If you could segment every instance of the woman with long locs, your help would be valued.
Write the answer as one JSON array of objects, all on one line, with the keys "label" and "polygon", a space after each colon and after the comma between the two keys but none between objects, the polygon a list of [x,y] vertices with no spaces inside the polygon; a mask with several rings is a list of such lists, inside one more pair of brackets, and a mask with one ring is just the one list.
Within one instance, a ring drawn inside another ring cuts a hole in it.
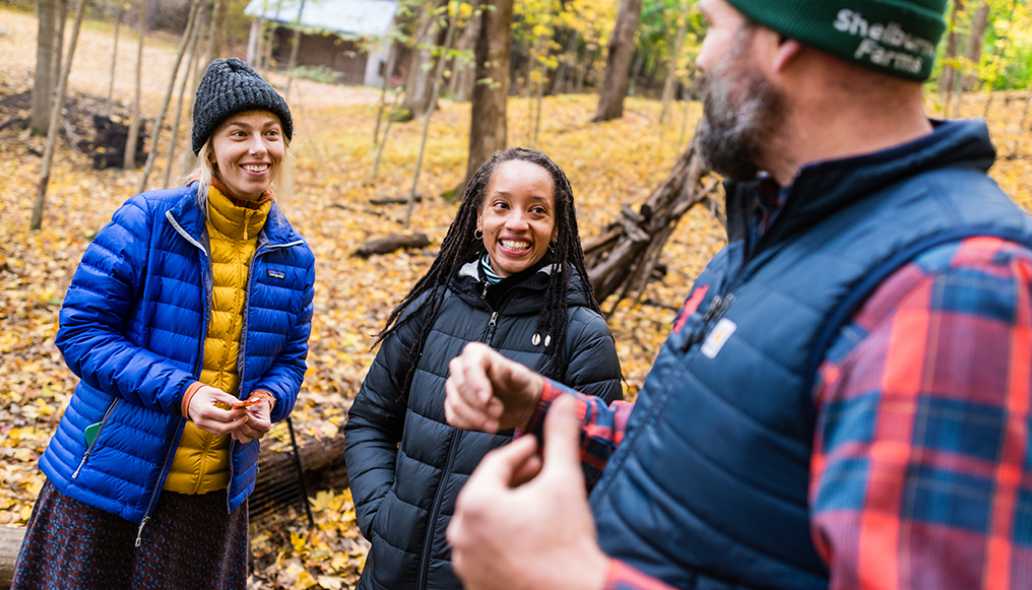
[{"label": "woman with long locs", "polygon": [[451,567],[445,532],[460,489],[486,452],[511,440],[511,432],[499,435],[458,430],[445,423],[444,388],[450,362],[469,342],[483,342],[513,359],[587,393],[611,400],[621,397],[621,374],[614,343],[587,281],[570,183],[561,169],[546,154],[517,147],[493,155],[468,181],[460,208],[431,267],[391,313],[379,338],[380,348],[351,409],[346,429],[346,462],[361,531],[372,545],[359,585],[359,589],[462,588]]}]

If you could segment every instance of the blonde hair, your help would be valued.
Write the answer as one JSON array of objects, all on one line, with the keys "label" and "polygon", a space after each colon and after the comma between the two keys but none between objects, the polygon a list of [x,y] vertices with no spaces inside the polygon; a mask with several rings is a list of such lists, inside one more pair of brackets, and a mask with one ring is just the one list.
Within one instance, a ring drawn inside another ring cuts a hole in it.
[{"label": "blonde hair", "polygon": [[[203,212],[207,211],[206,205],[208,193],[213,179],[217,174],[217,165],[214,161],[214,151],[212,145],[212,138],[209,137],[198,152],[194,168],[186,177],[186,182],[197,182],[196,195],[198,204]],[[293,164],[290,149],[290,140],[283,135],[284,147],[284,156],[279,165],[273,168],[272,185],[277,186],[279,182],[285,176],[284,170]],[[290,180],[288,176],[287,184]]]}]

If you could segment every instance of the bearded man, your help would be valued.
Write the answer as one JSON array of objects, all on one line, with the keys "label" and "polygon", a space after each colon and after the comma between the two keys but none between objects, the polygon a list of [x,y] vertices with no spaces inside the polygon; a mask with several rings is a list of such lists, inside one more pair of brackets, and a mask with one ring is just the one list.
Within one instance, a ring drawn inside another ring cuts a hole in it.
[{"label": "bearded man", "polygon": [[707,81],[704,117],[697,144],[715,169],[727,176],[728,245],[698,278],[634,405],[603,402],[571,392],[478,344],[452,362],[445,404],[450,423],[467,428],[543,433],[543,455],[534,436],[523,436],[486,458],[463,490],[449,531],[455,568],[469,588],[699,589],[764,588],[1028,588],[1032,579],[1032,223],[985,174],[996,156],[984,123],[931,121],[924,112],[921,83],[929,77],[943,28],[946,0],[701,0],[709,28],[697,62]]}]

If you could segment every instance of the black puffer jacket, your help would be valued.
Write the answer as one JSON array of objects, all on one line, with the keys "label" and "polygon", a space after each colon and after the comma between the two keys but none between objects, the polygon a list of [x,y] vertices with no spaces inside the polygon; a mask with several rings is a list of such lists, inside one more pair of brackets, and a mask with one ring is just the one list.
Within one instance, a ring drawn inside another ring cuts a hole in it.
[{"label": "black puffer jacket", "polygon": [[[487,452],[511,440],[510,436],[458,430],[446,424],[443,406],[448,364],[471,341],[484,341],[507,357],[540,371],[546,362],[542,346],[533,342],[550,266],[523,276],[515,276],[485,290],[475,261],[462,267],[446,295],[438,318],[429,333],[406,396],[400,392],[409,366],[408,350],[420,333],[422,311],[402,323],[400,328],[384,341],[351,408],[347,425],[346,463],[361,532],[373,543],[359,587],[363,590],[445,589],[462,588],[452,569],[445,532],[461,487]],[[613,339],[602,316],[589,308],[583,282],[575,275],[568,290],[568,323],[564,346],[565,366],[552,376],[584,393],[611,400],[621,397],[620,369]]]}]

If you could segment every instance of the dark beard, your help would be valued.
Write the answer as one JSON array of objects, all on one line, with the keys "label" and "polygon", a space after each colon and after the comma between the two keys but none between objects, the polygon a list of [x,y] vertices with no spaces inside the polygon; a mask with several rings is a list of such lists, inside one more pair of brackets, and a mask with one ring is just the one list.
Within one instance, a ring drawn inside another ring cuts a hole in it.
[{"label": "dark beard", "polygon": [[732,180],[750,180],[757,176],[764,149],[770,146],[785,111],[783,97],[761,74],[749,71],[734,73],[731,68],[744,66],[732,59],[730,65],[703,80],[704,109],[703,117],[696,134],[696,147],[711,169]]}]

